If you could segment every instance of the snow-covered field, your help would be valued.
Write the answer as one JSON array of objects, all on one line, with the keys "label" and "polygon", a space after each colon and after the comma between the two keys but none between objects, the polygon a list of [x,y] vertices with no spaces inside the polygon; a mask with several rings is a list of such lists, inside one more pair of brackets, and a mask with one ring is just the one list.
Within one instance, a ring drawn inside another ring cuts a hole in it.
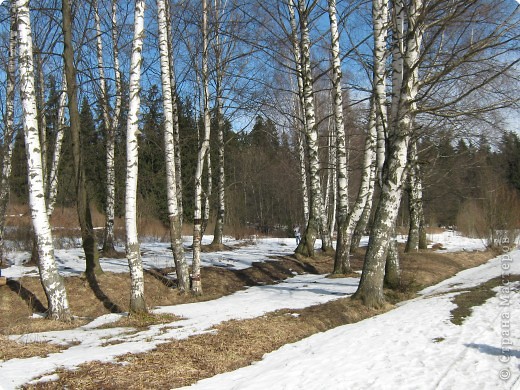
[{"label": "snow-covered field", "polygon": [[[476,309],[462,326],[451,324],[450,317],[452,290],[473,286],[500,275],[520,274],[520,251],[516,250],[476,268],[464,271],[452,278],[423,291],[420,298],[410,301],[385,314],[318,334],[265,355],[262,361],[245,368],[204,380],[192,386],[196,389],[422,389],[520,389],[520,297],[518,284],[503,288],[497,296]],[[213,301],[156,308],[156,313],[170,313],[183,317],[181,321],[153,326],[148,330],[137,332],[127,328],[98,329],[101,325],[118,319],[120,315],[113,314],[105,315],[82,327],[72,330],[11,336],[23,342],[46,341],[71,346],[61,352],[42,357],[0,361],[0,389],[13,389],[47,374],[46,380],[53,379],[52,372],[59,367],[73,368],[86,361],[110,361],[121,354],[145,352],[164,342],[212,331],[213,326],[226,320],[253,318],[278,309],[298,309],[347,296],[355,291],[358,279],[328,279],[315,275],[300,275],[275,285],[253,287]],[[293,239],[257,239],[249,245],[229,252],[203,253],[203,264],[237,268],[247,267],[254,261],[266,260],[273,256],[291,254],[295,247]],[[171,266],[171,255],[167,244],[143,243],[142,248],[145,267]],[[445,250],[481,250],[485,245],[479,240],[471,240],[452,233],[444,233],[429,239],[443,244]],[[82,273],[81,249],[55,252],[61,271],[67,275]],[[16,254],[14,264],[2,272],[6,276],[17,277],[37,270],[19,265],[28,254]],[[104,270],[126,272],[126,260],[102,259]],[[237,241],[229,240],[227,245],[235,245]]]}]

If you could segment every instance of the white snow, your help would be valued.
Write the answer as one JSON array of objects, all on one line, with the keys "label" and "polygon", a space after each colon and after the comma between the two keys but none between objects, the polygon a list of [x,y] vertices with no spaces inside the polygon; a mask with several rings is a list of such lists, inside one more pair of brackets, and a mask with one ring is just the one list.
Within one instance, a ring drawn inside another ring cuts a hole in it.
[{"label": "white snow", "polygon": [[[468,270],[423,291],[421,297],[405,303],[385,314],[318,334],[265,355],[262,361],[241,369],[206,379],[192,386],[196,389],[421,389],[507,389],[520,388],[520,303],[519,284],[501,290],[496,297],[477,308],[461,327],[449,322],[453,289],[469,288],[499,275],[520,274],[520,251],[513,251],[476,268]],[[121,355],[148,351],[161,343],[214,331],[214,326],[226,320],[253,318],[278,309],[298,309],[347,296],[355,291],[358,280],[354,278],[327,279],[320,275],[300,275],[275,285],[254,287],[212,301],[156,308],[155,313],[171,313],[183,318],[172,323],[155,325],[144,331],[120,327],[100,329],[102,325],[116,321],[122,315],[108,314],[74,330],[36,333],[11,337],[22,342],[47,341],[69,347],[45,357],[0,361],[0,388],[7,390],[16,388],[36,379],[51,380],[55,369],[62,367],[72,369],[85,362],[96,360],[108,362]],[[247,267],[254,261],[263,261],[275,256],[289,254],[294,250],[294,239],[258,239],[250,245],[229,252],[203,253],[203,264],[240,268]],[[171,266],[171,255],[167,244],[143,243],[142,248],[146,267]],[[81,250],[56,251],[63,274],[72,275],[82,272]],[[446,249],[480,250],[483,246],[459,236],[446,236],[437,238]],[[126,260],[103,259],[103,269],[126,273]],[[18,263],[2,271],[4,275],[12,277],[27,274],[28,269]],[[511,377],[506,382],[498,377],[509,373]],[[228,245],[238,243],[229,239]]]}]

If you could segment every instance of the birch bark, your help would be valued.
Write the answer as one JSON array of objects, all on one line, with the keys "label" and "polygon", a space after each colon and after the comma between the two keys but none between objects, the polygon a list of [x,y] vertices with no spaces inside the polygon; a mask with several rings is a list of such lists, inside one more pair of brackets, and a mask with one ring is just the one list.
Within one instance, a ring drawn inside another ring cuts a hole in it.
[{"label": "birch bark", "polygon": [[208,13],[207,0],[202,0],[202,34],[203,38],[202,59],[202,70],[201,74],[203,90],[203,102],[204,132],[198,150],[196,171],[195,172],[195,194],[194,217],[193,248],[192,281],[191,291],[196,295],[202,295],[202,287],[200,269],[200,258],[203,222],[202,197],[202,176],[204,164],[209,147],[210,127],[209,92],[208,51],[208,28],[207,23]]},{"label": "birch bark", "polygon": [[134,33],[132,49],[129,90],[130,97],[127,124],[126,151],[127,149],[126,174],[126,205],[125,214],[126,236],[126,253],[130,271],[131,279],[130,313],[138,313],[147,312],[144,290],[144,279],[137,228],[137,186],[138,164],[138,129],[140,102],[140,83],[142,56],[142,50],[144,35],[144,22],[145,0],[135,0]]},{"label": "birch bark", "polygon": [[98,0],[93,1],[96,36],[96,44],[98,71],[100,80],[99,84],[101,100],[102,119],[106,137],[106,175],[107,177],[106,194],[105,227],[102,252],[107,256],[114,255],[116,251],[114,247],[114,189],[114,141],[115,137],[114,135],[115,129],[110,121],[109,112],[110,110],[104,66],[103,53],[103,44],[102,39],[101,24],[98,6]]},{"label": "birch bark", "polygon": [[351,254],[359,247],[361,238],[365,232],[369,220],[373,202],[377,170],[376,152],[377,142],[376,110],[374,100],[372,98],[369,117],[368,130],[367,136],[365,142],[362,180],[356,201],[349,216],[349,228],[351,232],[351,239],[349,251]]},{"label": "birch bark", "polygon": [[388,33],[388,0],[376,0],[372,2],[372,12],[374,39],[374,61],[373,84],[375,99],[376,115],[377,135],[377,172],[379,185],[382,185],[382,173],[385,156],[385,146],[387,129],[386,80],[387,37]]},{"label": "birch bark", "polygon": [[301,38],[300,43],[302,76],[303,74],[304,111],[306,119],[305,124],[307,147],[307,156],[309,160],[310,200],[310,210],[308,224],[301,241],[296,250],[296,253],[306,256],[314,256],[314,245],[318,235],[321,231],[322,247],[323,251],[332,251],[331,240],[326,221],[321,188],[319,172],[318,137],[315,119],[315,111],[313,93],[313,79],[310,61],[310,38],[308,24],[309,9],[305,1],[298,0],[299,13],[300,17],[300,30]]},{"label": "birch bark", "polygon": [[177,276],[178,288],[181,292],[185,292],[189,290],[189,272],[185,257],[182,239],[182,219],[179,212],[177,192],[176,166],[175,161],[174,128],[174,114],[171,82],[170,59],[171,58],[169,50],[167,28],[166,5],[164,0],[157,0],[159,39],[161,74],[163,93],[164,130],[165,157],[168,213],[168,217],[170,225],[170,238]]},{"label": "birch bark", "polygon": [[398,115],[392,119],[392,124],[389,130],[387,157],[383,172],[383,184],[380,199],[377,206],[374,224],[372,228],[361,279],[358,289],[354,297],[362,300],[365,305],[371,307],[378,307],[384,305],[383,284],[386,258],[401,199],[403,178],[407,159],[407,151],[412,129],[418,83],[418,62],[422,39],[422,28],[419,19],[423,10],[423,0],[412,0],[407,7],[406,14],[408,18],[404,57],[403,80],[399,104],[397,111]]},{"label": "birch bark", "polygon": [[106,129],[106,193],[105,224],[102,252],[107,255],[115,253],[114,242],[115,238],[114,234],[115,212],[115,134],[120,124],[120,119],[122,99],[122,92],[121,75],[119,63],[119,57],[117,25],[117,2],[112,0],[111,8],[112,32],[111,30],[112,40],[112,49],[115,83],[115,99],[113,115],[111,123]]},{"label": "birch bark", "polygon": [[49,219],[51,216],[55,207],[58,185],[58,171],[60,162],[63,139],[66,123],[65,110],[67,103],[67,92],[66,77],[63,72],[62,79],[62,90],[60,94],[58,110],[57,126],[56,137],[54,143],[54,149],[51,163],[48,176],[46,193],[47,205],[47,212]]},{"label": "birch bark", "polygon": [[223,107],[223,96],[222,86],[224,73],[221,42],[220,37],[220,18],[223,11],[221,0],[215,0],[214,4],[215,10],[215,42],[214,46],[215,58],[215,87],[216,93],[215,112],[217,127],[217,158],[218,164],[217,168],[218,172],[217,189],[217,213],[214,231],[214,235],[212,245],[222,249],[223,242],[223,234],[225,215],[225,155],[224,132]]},{"label": "birch bark", "polygon": [[166,1],[167,35],[167,39],[169,56],[170,70],[170,80],[172,100],[173,119],[174,139],[175,160],[176,178],[176,183],[177,203],[179,211],[179,215],[182,228],[183,214],[183,200],[182,169],[181,151],[180,142],[179,110],[178,106],[175,65],[173,57],[173,49],[172,44],[173,40],[170,1]]},{"label": "birch bark", "polygon": [[36,237],[39,259],[38,265],[42,284],[48,301],[48,317],[55,320],[70,321],[71,317],[67,296],[63,280],[58,271],[54,255],[51,229],[46,210],[41,152],[38,128],[33,58],[31,24],[28,0],[17,0],[16,5],[18,24],[18,35],[21,100],[23,113],[23,123],[28,167],[29,201],[33,226]]},{"label": "birch bark", "polygon": [[331,49],[333,70],[332,85],[333,83],[334,113],[336,133],[336,155],[337,177],[337,191],[338,195],[337,204],[337,239],[335,259],[334,273],[347,273],[351,272],[349,257],[348,236],[348,182],[347,153],[345,132],[343,114],[343,103],[341,83],[342,75],[340,55],[339,36],[337,19],[336,0],[328,0],[328,9],[330,25],[331,39]]},{"label": "birch bark", "polygon": [[5,247],[4,242],[5,220],[9,198],[9,194],[10,190],[9,181],[11,175],[12,161],[12,155],[14,147],[14,106],[15,92],[16,70],[16,42],[17,38],[16,9],[15,5],[11,2],[10,9],[10,25],[9,44],[7,74],[6,92],[5,128],[2,143],[2,168],[0,180],[0,265],[2,265],[5,258]]},{"label": "birch bark", "polygon": [[418,162],[417,141],[410,143],[409,158],[409,165],[407,178],[408,180],[407,186],[409,206],[409,231],[405,251],[406,252],[418,251],[420,249],[425,249],[426,240],[424,228],[424,215],[422,199],[422,184],[420,174],[420,167]]},{"label": "birch bark", "polygon": [[[298,33],[293,0],[290,0],[288,6],[291,30],[291,37],[297,82],[298,87],[297,92],[299,98],[298,103],[295,103],[294,112],[295,117],[302,117],[302,121],[304,129],[306,128],[305,116],[303,110],[304,102],[303,79],[301,65],[301,53],[299,45]],[[304,224],[307,225],[309,218],[309,194],[307,182],[307,172],[305,150],[305,146],[306,142],[305,137],[305,133],[297,124],[297,144],[300,169],[300,183],[302,194],[304,220]]]},{"label": "birch bark", "polygon": [[37,84],[36,93],[37,99],[38,121],[40,139],[42,162],[42,166],[44,181],[44,190],[47,186],[47,153],[47,123],[45,97],[45,78],[43,68],[43,58],[41,50],[35,47],[35,56],[37,75],[36,80]]}]

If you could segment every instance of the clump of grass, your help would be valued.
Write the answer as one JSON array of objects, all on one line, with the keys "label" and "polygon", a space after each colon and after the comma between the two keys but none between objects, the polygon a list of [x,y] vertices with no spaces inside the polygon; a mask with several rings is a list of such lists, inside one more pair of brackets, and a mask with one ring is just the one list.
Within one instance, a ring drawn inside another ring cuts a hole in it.
[{"label": "clump of grass", "polygon": [[100,328],[127,327],[131,327],[140,330],[146,329],[152,325],[168,323],[178,321],[180,318],[177,316],[169,314],[138,313],[122,317],[118,321],[104,325]]},{"label": "clump of grass", "polygon": [[[496,291],[492,290],[502,284],[502,278],[494,278],[480,285],[466,290],[455,296],[451,301],[458,306],[451,311],[451,316],[450,321],[456,325],[462,325],[465,319],[471,315],[474,307],[483,305],[487,300],[495,296],[496,296]],[[520,280],[520,275],[511,275],[508,281]]]},{"label": "clump of grass", "polygon": [[7,337],[0,335],[0,361],[4,361],[17,358],[44,357],[52,353],[55,353],[67,348],[69,346],[60,346],[48,343],[49,342],[40,342],[22,343],[8,339]]}]

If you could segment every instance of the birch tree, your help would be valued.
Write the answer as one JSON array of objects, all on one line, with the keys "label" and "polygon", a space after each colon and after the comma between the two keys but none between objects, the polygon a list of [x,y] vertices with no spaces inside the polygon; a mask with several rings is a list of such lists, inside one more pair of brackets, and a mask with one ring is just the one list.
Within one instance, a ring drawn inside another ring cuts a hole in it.
[{"label": "birch tree", "polygon": [[[303,86],[306,140],[307,142],[307,156],[309,160],[310,194],[310,209],[307,227],[297,248],[296,253],[306,256],[314,257],[314,245],[319,233],[321,233],[322,247],[323,251],[330,251],[332,248],[330,236],[326,222],[319,173],[319,164],[316,121],[313,93],[313,79],[310,61],[310,38],[308,26],[308,20],[310,12],[316,4],[316,1],[308,8],[306,1],[298,0],[298,7],[300,19],[300,51]],[[292,7],[294,3],[290,0],[289,3]]]},{"label": "birch tree", "polygon": [[65,110],[67,103],[67,92],[66,77],[64,73],[62,75],[62,85],[59,99],[58,108],[57,126],[52,157],[46,186],[47,213],[50,219],[53,212],[56,202],[58,186],[59,171],[58,173],[61,157],[61,153],[66,122]]},{"label": "birch tree", "polygon": [[[304,98],[303,81],[301,67],[301,53],[299,44],[298,31],[295,14],[295,9],[293,0],[290,0],[288,4],[289,18],[291,29],[291,38],[297,83],[297,90],[296,92],[299,100],[294,102],[294,117],[297,118],[301,116],[304,129],[306,127],[305,116],[303,112],[303,108],[305,104]],[[299,122],[296,126],[297,130],[296,139],[297,137],[297,145],[298,157],[300,168],[300,182],[302,194],[304,221],[305,225],[307,225],[309,217],[309,194],[307,182],[307,175],[305,149],[305,132],[300,127]]]},{"label": "birch tree", "polygon": [[118,34],[117,11],[117,2],[112,0],[111,5],[111,20],[112,24],[111,29],[112,47],[115,87],[115,98],[113,114],[111,121],[111,125],[106,129],[107,133],[106,144],[106,190],[105,225],[103,245],[103,253],[115,253],[114,242],[115,201],[115,134],[120,125],[120,121],[122,101],[122,89],[121,74],[119,62]]},{"label": "birch tree", "polygon": [[72,42],[72,21],[71,6],[69,0],[62,0],[62,28],[64,40],[63,53],[67,90],[71,137],[72,141],[73,159],[75,175],[75,182],[77,202],[77,210],[82,236],[82,243],[86,261],[86,275],[93,275],[103,273],[99,261],[99,254],[97,245],[97,241],[93,227],[89,198],[86,186],[84,163],[83,155],[80,138],[80,117],[78,109],[77,93],[76,72],[74,61],[74,52]]},{"label": "birch tree", "polygon": [[28,168],[29,202],[33,226],[36,237],[39,259],[38,265],[42,284],[48,301],[48,318],[64,321],[71,321],[71,315],[63,279],[59,274],[54,256],[51,228],[46,210],[42,164],[37,115],[32,40],[29,0],[16,0],[16,10],[18,22],[18,37],[21,98],[23,114],[23,122]]},{"label": "birch tree", "polygon": [[175,156],[174,118],[173,99],[172,95],[170,61],[171,56],[169,51],[168,40],[167,26],[166,5],[164,0],[157,0],[160,57],[161,67],[161,75],[163,90],[164,132],[165,156],[168,211],[168,217],[170,225],[170,236],[178,283],[179,290],[183,292],[188,291],[189,287],[189,271],[185,258],[182,240],[182,219],[180,215],[178,204]]},{"label": "birch tree", "polygon": [[[117,40],[113,45],[115,49],[114,60],[114,64],[116,84],[116,105],[119,104],[115,111],[113,120],[110,119],[110,109],[103,55],[103,46],[100,14],[97,0],[93,0],[93,6],[96,35],[96,44],[97,64],[99,76],[99,84],[103,127],[105,131],[106,139],[106,195],[105,218],[105,225],[102,251],[105,256],[112,256],[116,254],[114,246],[115,194],[115,180],[114,163],[115,141],[115,132],[118,126],[120,105],[120,86],[119,63],[117,56]],[[112,34],[116,34],[117,29],[116,8],[115,1],[112,1]]]},{"label": "birch tree", "polygon": [[215,113],[217,128],[217,159],[218,163],[217,168],[217,214],[215,223],[214,234],[212,245],[222,249],[223,241],[223,234],[225,215],[225,154],[224,131],[223,104],[223,82],[225,70],[223,60],[223,43],[220,36],[220,24],[221,15],[224,11],[222,1],[220,0],[214,0],[215,22],[215,42],[214,46],[215,60],[215,92],[216,96],[215,103]]},{"label": "birch tree", "polygon": [[343,115],[343,98],[341,84],[342,75],[340,55],[339,36],[337,19],[336,0],[328,0],[328,9],[330,25],[331,39],[331,50],[333,75],[332,79],[334,103],[334,114],[336,134],[336,142],[337,190],[338,195],[337,204],[337,241],[335,258],[334,273],[340,273],[345,274],[351,272],[349,257],[349,249],[347,244],[348,224],[348,184],[347,153]]},{"label": "birch tree", "polygon": [[373,57],[374,61],[373,84],[375,99],[377,135],[377,172],[379,185],[382,186],[382,171],[385,158],[385,148],[387,132],[386,86],[386,69],[387,49],[388,21],[388,0],[376,0],[372,2],[372,12],[374,43],[374,53]]},{"label": "birch tree", "polygon": [[377,205],[374,223],[371,232],[360,283],[354,297],[362,300],[365,305],[371,307],[378,307],[384,305],[383,285],[385,270],[385,263],[396,220],[401,199],[403,178],[407,160],[407,152],[411,134],[415,109],[418,83],[418,62],[423,35],[421,23],[421,17],[423,10],[423,0],[412,0],[407,7],[406,11],[407,19],[407,30],[404,36],[405,40],[403,58],[403,80],[397,113],[397,116],[392,118],[392,123],[388,130],[386,161],[383,170],[382,185],[380,199]]},{"label": "birch tree", "polygon": [[422,182],[418,158],[417,141],[413,141],[410,145],[408,158],[409,164],[407,178],[407,187],[409,207],[409,230],[405,250],[405,252],[409,252],[416,251],[420,249],[426,249],[426,236],[424,222],[424,215],[422,199]]},{"label": "birch tree", "polygon": [[127,124],[126,147],[127,154],[126,163],[126,198],[125,207],[126,245],[126,251],[131,277],[130,313],[136,313],[147,312],[144,291],[144,277],[137,231],[137,187],[138,165],[138,145],[140,98],[140,84],[142,57],[142,49],[144,37],[144,22],[145,0],[135,0],[134,33],[130,70],[129,92],[130,96]]},{"label": "birch tree", "polygon": [[6,88],[6,104],[4,128],[2,143],[2,168],[0,180],[0,265],[2,265],[5,257],[4,239],[5,221],[10,190],[9,181],[11,175],[12,161],[12,156],[14,145],[14,137],[15,133],[14,124],[14,114],[16,71],[16,46],[17,36],[16,7],[13,2],[10,5],[10,28]]},{"label": "birch tree", "polygon": [[191,290],[195,295],[202,295],[202,287],[200,269],[200,258],[202,234],[203,222],[202,197],[202,177],[204,165],[209,148],[210,128],[209,90],[208,51],[209,46],[208,41],[208,8],[206,0],[202,0],[202,61],[201,78],[203,90],[202,96],[203,102],[203,124],[204,128],[198,150],[195,177],[194,219],[193,244],[192,284]]},{"label": "birch tree", "polygon": [[[377,165],[376,164],[376,147],[377,137],[376,116],[374,102],[372,98],[369,116],[368,131],[365,139],[361,181],[356,199],[347,217],[346,227],[344,232],[343,251],[350,255],[359,244],[359,240],[356,244],[356,228],[360,228],[359,239],[365,229],[360,227],[362,225],[364,216],[369,215],[375,185]],[[342,258],[341,261],[335,260],[334,273],[343,274],[349,268],[349,264],[344,264]]]},{"label": "birch tree", "polygon": [[175,63],[173,57],[173,41],[172,26],[170,1],[166,1],[167,35],[167,39],[169,56],[170,74],[170,81],[172,101],[173,126],[174,134],[174,151],[175,155],[176,185],[177,202],[178,212],[181,219],[181,224],[182,226],[183,210],[183,196],[182,173],[181,148],[180,143],[179,105],[178,103],[176,73],[175,70]]},{"label": "birch tree", "polygon": [[371,143],[372,131],[376,132],[376,142],[373,148],[373,155],[375,172],[364,171],[372,164],[367,164],[367,158],[364,159],[363,180],[354,210],[351,215],[350,223],[354,225],[349,249],[351,253],[359,247],[361,238],[365,232],[373,207],[375,185],[376,181],[380,189],[382,185],[382,171],[385,159],[388,121],[386,89],[387,35],[388,37],[389,13],[388,0],[374,0],[372,4],[373,38],[372,97],[368,124],[369,128],[367,141],[365,145],[365,153],[368,153]]}]

